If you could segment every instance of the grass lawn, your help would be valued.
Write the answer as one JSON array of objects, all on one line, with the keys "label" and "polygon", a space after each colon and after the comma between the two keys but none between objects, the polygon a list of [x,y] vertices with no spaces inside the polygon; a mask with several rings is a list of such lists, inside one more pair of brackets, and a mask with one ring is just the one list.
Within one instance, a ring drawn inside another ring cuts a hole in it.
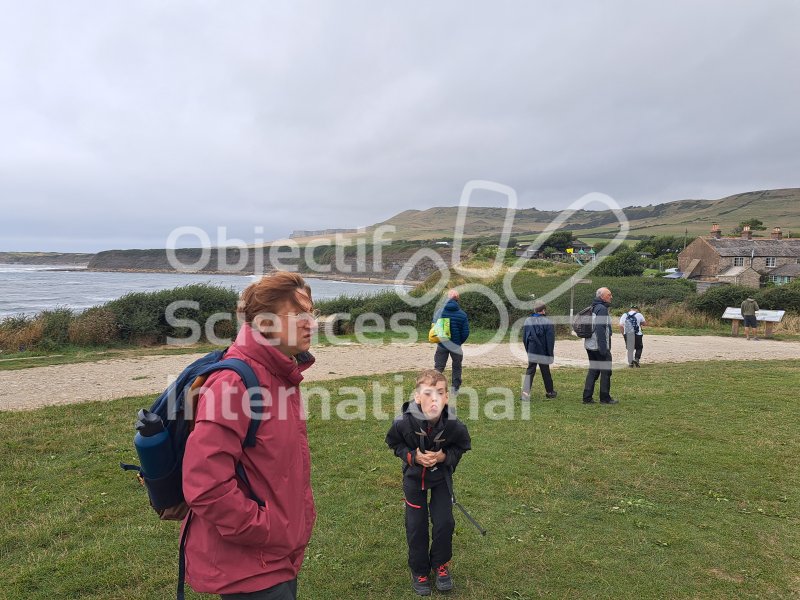
[{"label": "grass lawn", "polygon": [[[457,511],[452,571],[457,586],[451,598],[518,600],[538,598],[786,598],[800,595],[800,445],[799,362],[658,364],[614,373],[612,393],[622,401],[616,406],[580,404],[583,370],[559,369],[554,372],[559,399],[543,402],[540,378],[535,380],[530,419],[521,419],[519,402],[512,420],[470,419],[466,403],[459,409],[473,436],[473,451],[466,454],[454,478],[460,501],[490,533],[482,538]],[[135,409],[151,403],[146,397],[0,414],[0,547],[1,599],[157,599],[173,597],[177,570],[177,523],[161,523],[148,507],[144,490],[116,465],[135,459],[132,438]],[[371,403],[365,420],[323,420],[319,401],[311,399],[308,419],[319,517],[300,578],[300,597],[315,600],[412,598],[406,566],[400,464],[383,443],[390,422],[374,418]],[[522,369],[467,369],[464,383],[480,388],[482,410],[499,398],[492,386],[518,387]],[[352,378],[323,384],[334,393],[342,386],[370,387],[375,378]],[[377,378],[385,387],[399,385],[391,374]],[[410,392],[412,376],[406,373],[401,398]],[[390,393],[382,407],[391,414]]]}]

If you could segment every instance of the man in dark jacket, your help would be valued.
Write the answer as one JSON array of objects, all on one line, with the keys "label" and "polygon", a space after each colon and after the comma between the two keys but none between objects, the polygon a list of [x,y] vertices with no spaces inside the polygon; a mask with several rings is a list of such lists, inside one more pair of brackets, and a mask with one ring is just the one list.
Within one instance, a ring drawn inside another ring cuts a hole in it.
[{"label": "man in dark jacket", "polygon": [[547,307],[543,302],[538,301],[534,303],[534,312],[526,319],[523,329],[523,341],[528,357],[528,366],[524,380],[521,401],[530,401],[530,389],[538,366],[541,372],[547,398],[554,398],[558,395],[554,388],[549,366],[553,362],[555,338],[555,329],[551,321],[546,317]]},{"label": "man in dark jacket", "polygon": [[595,383],[600,376],[600,402],[604,404],[616,404],[617,400],[613,399],[610,394],[612,367],[611,343],[612,329],[611,321],[608,310],[613,298],[611,291],[604,287],[596,290],[596,297],[592,305],[593,331],[592,336],[584,340],[584,344],[589,360],[589,368],[584,385],[583,398],[583,403],[594,403],[593,398]]},{"label": "man in dark jacket", "polygon": [[[417,378],[413,403],[405,402],[401,415],[394,420],[386,438],[386,443],[402,461],[406,532],[408,547],[408,563],[412,577],[412,587],[418,595],[430,595],[431,591],[429,576],[432,568],[438,591],[450,591],[453,585],[448,566],[452,556],[452,539],[455,523],[452,513],[452,475],[464,452],[471,450],[471,440],[465,425],[448,412],[448,399],[446,378],[439,372],[431,369],[422,372]],[[429,548],[429,508],[432,525],[432,541]],[[428,489],[431,493],[428,506]]]},{"label": "man in dark jacket", "polygon": [[441,311],[436,313],[433,320],[434,324],[444,319],[443,327],[448,331],[449,338],[440,336],[440,341],[437,345],[434,360],[434,368],[441,373],[444,371],[449,356],[452,360],[452,374],[451,387],[453,393],[457,393],[462,383],[462,368],[463,354],[461,346],[466,342],[469,336],[469,324],[467,315],[458,305],[459,295],[458,290],[449,290],[448,295],[448,300]]}]

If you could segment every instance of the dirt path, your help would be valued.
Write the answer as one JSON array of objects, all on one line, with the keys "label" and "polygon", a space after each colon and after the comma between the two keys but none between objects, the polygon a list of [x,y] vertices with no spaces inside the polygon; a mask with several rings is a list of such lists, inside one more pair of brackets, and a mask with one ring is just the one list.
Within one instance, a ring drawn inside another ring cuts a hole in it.
[{"label": "dirt path", "polygon": [[[0,410],[25,410],[43,406],[112,399],[160,392],[190,362],[200,355],[171,355],[167,356],[148,356],[131,359],[113,359],[94,362],[40,367],[11,371],[0,371]],[[317,358],[316,364],[305,373],[307,382],[354,376],[415,370],[432,364],[433,346],[429,344],[353,345],[319,347],[313,351]],[[800,359],[800,342],[748,341],[744,339],[708,336],[646,336],[642,364],[715,360],[739,360]],[[526,360],[518,345],[465,345],[465,367],[525,366]],[[556,345],[556,367],[572,366],[585,368],[586,356],[581,340],[559,340]],[[615,366],[625,366],[625,352],[615,337]]]}]

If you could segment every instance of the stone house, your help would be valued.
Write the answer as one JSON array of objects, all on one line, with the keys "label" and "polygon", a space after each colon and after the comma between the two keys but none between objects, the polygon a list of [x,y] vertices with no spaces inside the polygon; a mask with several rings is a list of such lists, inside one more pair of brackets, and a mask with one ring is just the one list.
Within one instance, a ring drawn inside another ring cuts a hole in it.
[{"label": "stone house", "polygon": [[727,283],[757,288],[768,282],[784,284],[800,276],[800,238],[785,239],[779,226],[773,229],[768,239],[753,239],[749,226],[745,226],[740,237],[722,237],[719,224],[713,224],[710,237],[698,237],[678,255],[679,271],[683,273],[683,277],[710,283]]}]

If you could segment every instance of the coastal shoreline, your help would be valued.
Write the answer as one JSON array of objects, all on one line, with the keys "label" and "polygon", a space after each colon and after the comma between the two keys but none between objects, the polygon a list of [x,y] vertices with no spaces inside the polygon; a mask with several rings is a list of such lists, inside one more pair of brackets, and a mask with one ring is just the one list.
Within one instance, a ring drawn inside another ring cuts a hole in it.
[{"label": "coastal shoreline", "polygon": [[[104,269],[81,268],[77,269],[52,269],[61,270],[118,273],[154,273],[184,275],[224,275],[250,277],[254,277],[255,273],[250,272],[217,270],[181,271],[170,269],[136,269],[132,268],[118,269]],[[369,276],[358,277],[354,275],[293,271],[308,279],[317,279],[350,283],[395,284],[396,280],[392,278],[384,278]],[[410,285],[414,286],[422,283],[422,280],[407,280],[401,285]],[[269,276],[272,272],[265,272],[262,276]]]}]

